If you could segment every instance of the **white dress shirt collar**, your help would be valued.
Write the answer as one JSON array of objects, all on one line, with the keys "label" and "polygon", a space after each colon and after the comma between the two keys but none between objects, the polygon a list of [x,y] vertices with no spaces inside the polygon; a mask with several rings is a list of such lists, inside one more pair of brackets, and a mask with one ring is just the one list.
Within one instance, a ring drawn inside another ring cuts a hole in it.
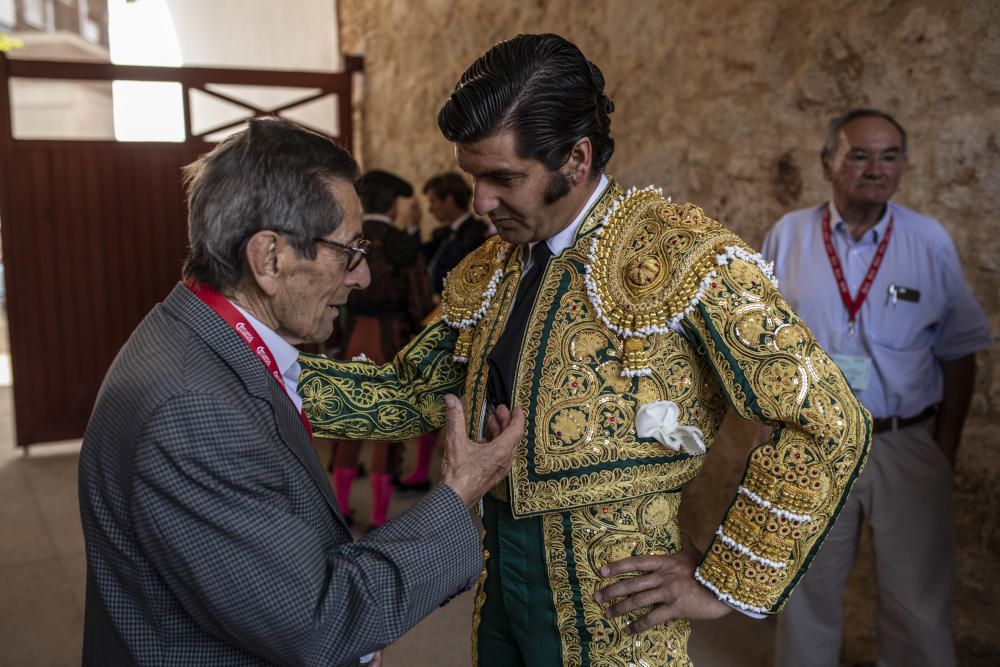
[{"label": "white dress shirt collar", "polygon": [[850,243],[863,243],[868,239],[877,244],[881,238],[888,223],[891,213],[892,202],[887,203],[883,215],[877,223],[863,235],[861,239],[855,241],[849,231],[842,215],[837,208],[832,198],[829,202],[830,215],[833,228],[844,235]]},{"label": "white dress shirt collar", "polygon": [[286,389],[297,410],[302,411],[302,402],[297,392],[298,383],[301,372],[301,367],[297,360],[299,353],[297,349],[268,327],[261,322],[245,309],[231,301],[236,309],[244,316],[261,337],[273,356],[278,368],[282,375]]}]

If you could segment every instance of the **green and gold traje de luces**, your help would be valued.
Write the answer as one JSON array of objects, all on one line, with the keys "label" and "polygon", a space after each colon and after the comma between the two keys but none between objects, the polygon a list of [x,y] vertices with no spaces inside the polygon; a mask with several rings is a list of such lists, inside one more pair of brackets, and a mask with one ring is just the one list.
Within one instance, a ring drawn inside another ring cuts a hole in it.
[{"label": "green and gold traje de luces", "polygon": [[[587,519],[598,506],[619,517],[634,516],[638,507],[655,506],[664,536],[676,534],[676,492],[699,472],[705,456],[672,450],[654,439],[637,437],[634,419],[640,406],[667,400],[679,406],[679,423],[699,428],[709,450],[729,405],[742,416],[774,426],[770,440],[753,451],[745,476],[695,576],[721,598],[743,610],[776,613],[821,542],[866,458],[871,422],[835,366],[780,296],[768,264],[733,234],[691,204],[676,205],[654,188],[625,190],[612,182],[584,219],[571,246],[548,261],[528,322],[513,381],[513,402],[527,411],[526,435],[518,447],[508,480],[493,492],[516,518],[541,517],[544,527],[548,576],[561,625],[586,628],[583,644],[596,651],[594,637],[605,637],[581,588],[610,556],[677,550],[677,542],[643,528],[608,551],[607,525]],[[388,365],[313,362],[304,357],[302,389],[319,434],[343,438],[340,418],[366,429],[350,428],[348,437],[393,439],[417,426],[439,426],[444,416],[430,405],[460,384],[472,437],[483,434],[486,411],[487,356],[502,332],[520,279],[524,250],[494,237],[466,258],[450,275],[444,290],[444,315]],[[383,400],[397,407],[406,402],[416,406],[391,425],[350,413],[376,411]],[[592,664],[622,665],[610,643]],[[564,658],[574,653],[572,636],[563,645]],[[683,651],[679,635],[671,635],[672,651]],[[309,395],[326,397],[319,412]],[[569,560],[564,577],[560,557]]]}]

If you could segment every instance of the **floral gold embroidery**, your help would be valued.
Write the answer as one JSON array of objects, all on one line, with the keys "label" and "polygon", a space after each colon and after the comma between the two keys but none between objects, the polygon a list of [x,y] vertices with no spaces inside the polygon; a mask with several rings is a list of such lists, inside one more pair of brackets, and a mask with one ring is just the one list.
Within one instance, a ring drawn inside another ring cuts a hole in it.
[{"label": "floral gold embroidery", "polygon": [[[612,582],[600,576],[599,571],[604,564],[634,555],[675,553],[681,547],[677,519],[680,494],[656,493],[643,498],[600,504],[559,514],[543,515],[544,532],[549,556],[546,562],[566,664],[579,665],[581,653],[589,664],[613,667],[647,664],[652,665],[672,664],[689,665],[686,649],[691,627],[686,620],[676,619],[637,635],[626,634],[624,626],[650,610],[645,607],[621,619],[608,619],[603,614],[603,608],[593,600],[593,593]],[[566,552],[565,539],[568,531],[573,567],[570,571],[566,556],[553,557],[557,551]],[[578,595],[579,605],[570,604],[574,595]]]},{"label": "floral gold embroidery", "polygon": [[563,667],[580,667],[582,660],[581,640],[577,625],[576,605],[574,601],[574,588],[570,580],[570,574],[564,540],[563,517],[557,513],[542,515],[543,535],[547,573],[557,620],[557,624],[562,650]]},{"label": "floral gold embroidery", "polygon": [[627,377],[644,376],[650,373],[648,349],[638,339],[665,333],[696,306],[714,273],[714,266],[720,262],[719,248],[725,248],[728,257],[750,254],[738,245],[740,240],[691,204],[679,207],[664,199],[660,189],[650,186],[640,190],[632,188],[617,195],[596,225],[586,257],[585,280],[588,298],[599,320],[622,338],[625,350],[622,373]]},{"label": "floral gold embroidery", "polygon": [[470,358],[472,334],[475,326],[486,314],[497,291],[498,284],[504,274],[504,268],[511,246],[498,237],[494,237],[470,255],[462,264],[461,270],[448,273],[442,293],[443,321],[460,332],[453,355],[456,361],[465,362]]},{"label": "floral gold embroidery", "polygon": [[484,548],[483,551],[483,568],[476,582],[472,622],[471,642],[472,646],[472,655],[473,667],[477,667],[478,663],[478,632],[481,621],[481,617],[482,609],[486,599],[486,580],[488,576],[487,563],[491,556],[490,552]]},{"label": "floral gold embroidery", "polygon": [[[670,398],[683,408],[682,419],[714,437],[725,409],[720,390],[705,362],[679,331],[644,338],[649,358],[657,360],[646,377],[622,378],[623,343],[596,319],[593,306],[583,297],[586,237],[562,254],[550,261],[534,304],[515,379],[514,404],[533,405],[525,446],[518,451],[511,474],[511,503],[514,516],[523,516],[634,496],[680,486],[695,475],[701,467],[700,458],[688,458],[652,440],[636,438],[635,415],[640,404]],[[583,475],[580,470],[601,468],[615,462],[625,462],[631,470],[600,469]],[[482,326],[491,327],[488,315]]]},{"label": "floral gold embroidery", "polygon": [[443,396],[448,393],[461,393],[465,378],[465,367],[452,361],[451,354],[456,338],[455,332],[441,322],[431,325],[415,338],[391,363],[380,366],[367,361],[344,361],[308,354],[299,355],[299,363],[303,367],[298,389],[314,433],[317,437],[335,438],[389,440],[406,439],[440,427],[444,422]]},{"label": "floral gold embroidery", "polygon": [[557,440],[564,444],[570,444],[576,442],[584,434],[586,427],[586,420],[582,412],[574,408],[569,408],[556,414],[550,428]]},{"label": "floral gold embroidery", "polygon": [[777,291],[761,260],[741,249],[729,249],[719,255],[719,265],[697,312],[685,319],[703,345],[735,407],[742,415],[781,425],[771,441],[753,450],[744,480],[695,576],[728,603],[754,612],[774,612],[781,608],[801,570],[824,538],[843,498],[864,465],[870,433],[870,418],[804,325],[794,316]]}]

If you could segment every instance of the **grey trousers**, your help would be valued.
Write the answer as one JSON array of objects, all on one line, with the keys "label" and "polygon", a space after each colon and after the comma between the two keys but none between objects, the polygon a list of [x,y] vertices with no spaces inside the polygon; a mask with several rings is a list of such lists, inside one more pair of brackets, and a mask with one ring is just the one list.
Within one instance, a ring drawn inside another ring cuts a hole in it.
[{"label": "grey trousers", "polygon": [[843,510],[805,576],[793,592],[778,620],[776,665],[780,667],[838,667],[843,627],[843,589],[856,557],[861,528],[866,520],[872,527],[878,595],[877,623],[879,667],[953,667],[955,659],[951,628],[951,604],[955,583],[955,547],[951,505],[952,473],[949,463],[932,438],[934,419],[902,429],[874,435],[870,457]]}]

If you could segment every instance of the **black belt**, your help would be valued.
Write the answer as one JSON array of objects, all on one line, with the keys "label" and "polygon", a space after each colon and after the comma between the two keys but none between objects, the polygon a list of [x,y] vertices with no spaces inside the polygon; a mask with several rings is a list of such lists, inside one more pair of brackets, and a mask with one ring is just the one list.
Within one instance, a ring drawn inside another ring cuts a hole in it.
[{"label": "black belt", "polygon": [[937,405],[931,405],[917,415],[908,418],[892,417],[873,419],[873,432],[878,433],[896,430],[917,424],[934,416],[937,411]]}]

